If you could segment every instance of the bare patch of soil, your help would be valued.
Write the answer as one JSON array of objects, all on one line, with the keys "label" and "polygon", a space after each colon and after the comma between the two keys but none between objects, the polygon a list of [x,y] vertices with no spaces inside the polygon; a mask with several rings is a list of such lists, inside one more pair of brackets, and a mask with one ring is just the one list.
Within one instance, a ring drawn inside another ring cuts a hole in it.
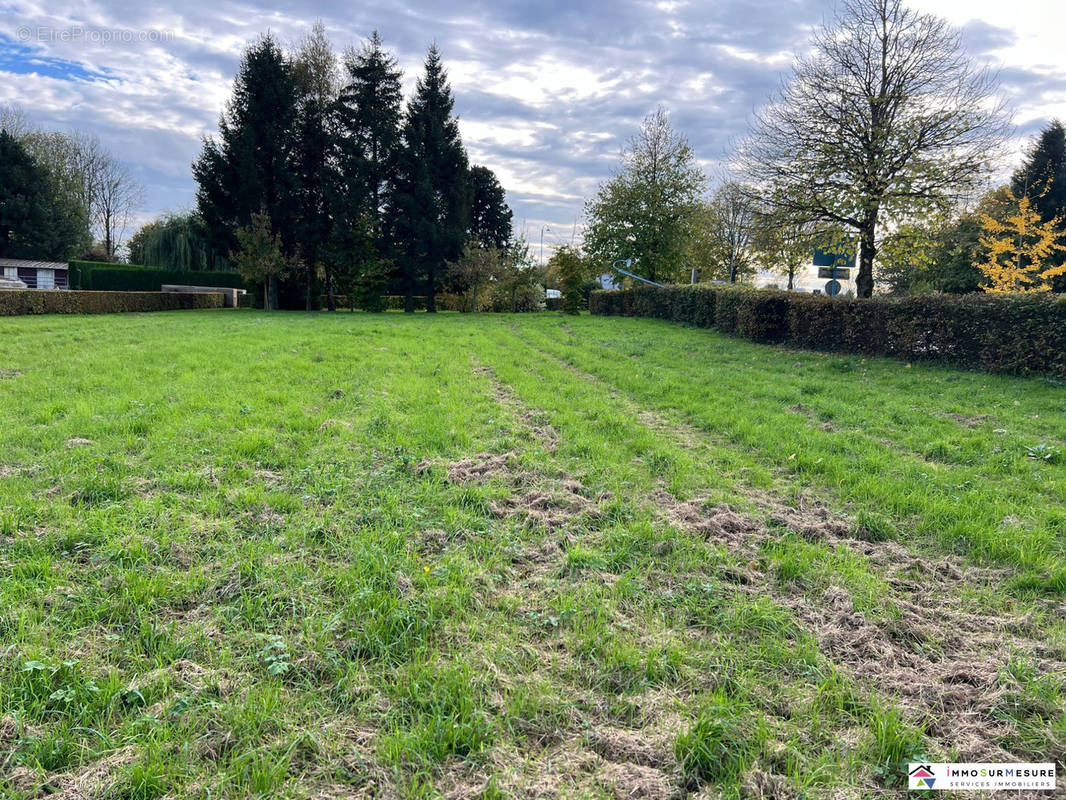
[{"label": "bare patch of soil", "polygon": [[69,449],[77,447],[89,446],[93,444],[92,440],[80,437],[74,437],[67,440],[66,445]]},{"label": "bare patch of soil", "polygon": [[947,418],[952,420],[962,426],[971,429],[979,427],[990,419],[990,415],[986,414],[982,414],[971,416],[955,413],[950,413],[943,415]]},{"label": "bare patch of soil", "polygon": [[563,526],[582,515],[593,517],[598,514],[596,504],[575,490],[572,481],[566,481],[547,489],[534,488],[490,504],[491,512],[499,518],[519,517],[529,522],[539,524],[550,530]]},{"label": "bare patch of soil", "polygon": [[448,481],[454,484],[479,483],[485,483],[495,479],[504,478],[510,478],[514,473],[512,466],[517,460],[517,454],[510,452],[499,454],[482,453],[472,457],[451,462],[447,466]]}]

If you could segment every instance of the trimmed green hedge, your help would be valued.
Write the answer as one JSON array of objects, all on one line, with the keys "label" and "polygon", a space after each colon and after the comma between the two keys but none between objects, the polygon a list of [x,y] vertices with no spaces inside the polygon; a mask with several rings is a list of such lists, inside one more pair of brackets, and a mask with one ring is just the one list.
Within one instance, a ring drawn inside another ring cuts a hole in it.
[{"label": "trimmed green hedge", "polygon": [[812,349],[896,357],[909,360],[941,361],[998,372],[1066,374],[1066,298],[1045,294],[1017,295],[926,295],[902,298],[847,299],[772,290],[758,290],[720,286],[643,286],[628,290],[594,292],[589,300],[592,314],[655,317],[716,329],[759,342],[784,344]]},{"label": "trimmed green hedge", "polygon": [[209,286],[246,289],[252,292],[258,289],[257,285],[248,283],[238,272],[204,271],[177,271],[133,265],[85,261],[70,261],[70,286],[75,289],[105,291],[142,291],[159,292],[163,284]]},{"label": "trimmed green hedge", "polygon": [[212,293],[180,293],[134,292],[61,290],[1,290],[0,295],[0,316],[9,316],[39,314],[81,314],[145,312],[191,309],[214,309],[223,307],[223,295]]}]

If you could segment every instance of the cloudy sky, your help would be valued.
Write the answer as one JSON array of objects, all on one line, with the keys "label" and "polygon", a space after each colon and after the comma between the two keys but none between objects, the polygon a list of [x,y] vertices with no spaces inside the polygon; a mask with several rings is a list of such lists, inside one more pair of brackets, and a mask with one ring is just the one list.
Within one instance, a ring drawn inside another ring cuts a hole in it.
[{"label": "cloudy sky", "polygon": [[[546,249],[569,240],[580,221],[584,201],[613,170],[620,149],[648,112],[663,103],[710,173],[745,128],[752,112],[776,87],[811,30],[832,13],[834,0],[462,0],[366,0],[362,3],[295,0],[270,10],[237,0],[187,0],[179,4],[145,0],[53,3],[40,0],[0,0],[0,105],[19,104],[36,126],[92,131],[133,169],[147,190],[143,216],[192,207],[195,192],[189,169],[204,136],[214,132],[244,45],[262,31],[271,30],[286,44],[302,39],[316,19],[321,19],[338,51],[377,29],[404,66],[408,89],[419,70],[427,45],[436,40],[449,69],[464,138],[472,161],[492,167],[506,187],[517,226],[538,249],[543,226]],[[1066,117],[1066,59],[1061,48],[1061,14],[1058,0],[912,0],[916,7],[942,15],[961,28],[971,54],[1000,67],[1003,89],[1015,105],[1019,149],[1050,117]]]}]

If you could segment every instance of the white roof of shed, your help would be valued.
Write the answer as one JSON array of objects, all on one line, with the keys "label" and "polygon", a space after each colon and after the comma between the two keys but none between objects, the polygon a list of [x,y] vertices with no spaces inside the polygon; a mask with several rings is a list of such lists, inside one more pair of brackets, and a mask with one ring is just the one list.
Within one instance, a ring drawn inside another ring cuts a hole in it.
[{"label": "white roof of shed", "polygon": [[69,270],[69,265],[65,262],[53,262],[6,258],[0,257],[0,267],[13,267],[27,269],[40,269],[63,270]]}]

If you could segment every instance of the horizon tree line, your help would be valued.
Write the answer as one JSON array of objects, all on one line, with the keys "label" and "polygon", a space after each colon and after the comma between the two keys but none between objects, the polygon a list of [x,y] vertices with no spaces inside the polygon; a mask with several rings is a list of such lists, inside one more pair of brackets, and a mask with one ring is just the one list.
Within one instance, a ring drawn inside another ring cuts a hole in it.
[{"label": "horizon tree line", "polygon": [[[257,258],[257,263],[276,263],[276,273],[265,277],[269,307],[277,307],[279,290],[290,298],[298,294],[310,310],[321,287],[328,308],[335,308],[337,294],[358,298],[362,307],[374,307],[390,284],[399,287],[411,312],[420,287],[431,313],[449,274],[446,265],[459,259],[468,243],[504,249],[512,240],[512,214],[499,181],[488,167],[470,165],[454,112],[454,100],[439,50],[431,45],[411,97],[404,103],[401,71],[375,31],[359,49],[349,49],[339,61],[320,23],[288,54],[270,33],[260,37],[246,48],[216,137],[206,139],[192,170],[197,183],[197,207],[212,253],[241,265],[240,231],[247,242],[277,241],[282,260]],[[252,226],[270,229],[249,237]]]}]

